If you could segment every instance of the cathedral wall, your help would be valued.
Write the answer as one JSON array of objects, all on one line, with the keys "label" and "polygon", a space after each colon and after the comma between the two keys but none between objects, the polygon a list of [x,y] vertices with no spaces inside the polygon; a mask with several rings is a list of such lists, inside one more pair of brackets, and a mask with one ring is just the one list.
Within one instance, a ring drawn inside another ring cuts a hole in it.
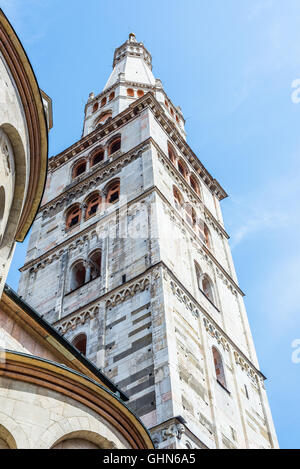
[{"label": "cathedral wall", "polygon": [[114,448],[123,449],[130,448],[129,444],[111,424],[88,407],[58,392],[28,383],[1,377],[0,382],[0,396],[1,400],[0,423],[15,440],[17,449],[49,449],[59,444],[63,441],[69,441],[69,446],[77,448],[77,441],[72,446],[70,438],[80,439],[81,447],[89,448],[93,442],[98,448]]},{"label": "cathedral wall", "polygon": [[60,356],[56,355],[42,345],[40,340],[32,336],[32,332],[26,331],[23,323],[16,322],[12,316],[7,314],[1,307],[0,309],[0,347],[3,348],[14,351],[31,354],[46,359],[56,361],[61,360]]},{"label": "cathedral wall", "polygon": [[[16,85],[3,56],[0,52],[0,169],[1,173],[0,196],[0,296],[4,285],[13,254],[16,231],[26,194],[28,184],[30,165],[29,157],[27,127],[23,107]],[[15,185],[16,177],[18,177],[18,186]]]}]

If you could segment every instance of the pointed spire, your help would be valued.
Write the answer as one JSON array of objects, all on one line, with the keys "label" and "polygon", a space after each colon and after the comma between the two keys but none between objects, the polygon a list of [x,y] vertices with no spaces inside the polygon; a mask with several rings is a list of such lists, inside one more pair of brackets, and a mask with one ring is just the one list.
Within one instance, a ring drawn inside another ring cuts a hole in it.
[{"label": "pointed spire", "polygon": [[136,37],[134,33],[130,33],[128,40],[115,50],[113,64],[113,70],[104,88],[104,90],[110,87],[118,81],[121,75],[124,81],[134,82],[154,86],[155,84],[155,79],[152,73],[152,59],[151,55],[142,42],[137,42]]}]

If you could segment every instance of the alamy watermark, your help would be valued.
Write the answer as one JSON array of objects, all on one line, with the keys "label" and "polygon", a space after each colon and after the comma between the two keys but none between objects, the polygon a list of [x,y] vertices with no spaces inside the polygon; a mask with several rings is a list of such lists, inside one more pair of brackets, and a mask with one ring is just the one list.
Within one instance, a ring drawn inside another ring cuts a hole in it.
[{"label": "alamy watermark", "polygon": [[295,349],[292,353],[292,354],[291,358],[293,363],[296,364],[300,363],[300,339],[294,339],[291,345],[292,348]]},{"label": "alamy watermark", "polygon": [[291,99],[294,104],[296,104],[300,103],[300,78],[296,78],[298,79],[294,79],[291,84],[291,88],[293,88],[294,89],[292,93],[291,94]]}]

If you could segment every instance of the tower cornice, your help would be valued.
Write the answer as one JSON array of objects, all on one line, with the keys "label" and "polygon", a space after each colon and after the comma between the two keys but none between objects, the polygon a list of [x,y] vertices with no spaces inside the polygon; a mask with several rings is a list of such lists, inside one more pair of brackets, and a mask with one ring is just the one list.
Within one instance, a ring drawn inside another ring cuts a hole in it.
[{"label": "tower cornice", "polygon": [[[79,191],[82,187],[86,186],[90,189],[90,184],[94,179],[98,179],[100,174],[104,173],[100,180],[104,181],[106,173],[108,178],[112,176],[112,167],[115,166],[119,168],[123,163],[126,163],[133,158],[138,156],[138,153],[143,151],[148,144],[153,144],[159,156],[163,160],[165,164],[171,166],[170,161],[166,154],[161,149],[154,139],[150,137],[137,146],[113,160],[110,163],[93,170],[84,178],[67,188],[55,198],[40,207],[39,213],[46,211],[50,207],[60,204],[67,199],[70,194],[74,193],[74,191]],[[230,238],[228,234],[222,225],[213,215],[203,202],[198,194],[193,191],[185,179],[173,165],[171,171],[176,172],[176,176],[180,181],[181,186],[189,194],[189,198],[194,202],[201,204],[203,204],[205,213],[211,220],[226,239]]]},{"label": "tower cornice", "polygon": [[178,148],[182,154],[193,167],[202,180],[213,194],[214,193],[220,201],[228,196],[226,192],[215,178],[209,172],[201,162],[186,142],[174,125],[166,115],[162,107],[150,91],[148,93],[133,103],[126,109],[100,128],[96,129],[92,132],[56,156],[49,159],[49,167],[50,171],[54,171],[59,167],[64,164],[98,141],[108,136],[134,118],[142,111],[149,106],[155,116],[166,132],[171,140]]},{"label": "tower cornice", "polygon": [[171,288],[176,288],[176,294],[179,295],[182,301],[188,304],[188,309],[192,314],[203,322],[206,332],[216,338],[224,348],[228,351],[232,349],[236,363],[241,366],[244,371],[249,372],[251,376],[255,381],[259,379],[266,380],[264,375],[252,362],[247,356],[235,343],[216,321],[211,316],[182,283],[174,273],[163,261],[159,262],[151,266],[142,273],[131,279],[125,283],[103,294],[96,299],[75,311],[70,313],[63,318],[54,323],[55,327],[63,334],[68,330],[68,324],[72,327],[72,319],[80,315],[84,312],[90,309],[94,309],[99,303],[104,301],[107,307],[114,304],[115,301],[125,301],[132,292],[135,293],[139,291],[138,287],[139,283],[143,289],[152,283],[150,277],[153,272],[157,277],[159,268],[166,272]]},{"label": "tower cornice", "polygon": [[137,42],[133,33],[131,33],[128,40],[127,40],[120,46],[115,50],[114,54],[113,65],[113,69],[117,63],[124,59],[126,56],[137,57],[142,58],[152,71],[152,57],[150,53],[146,48],[142,42]]},{"label": "tower cornice", "polygon": [[[72,244],[72,242],[93,233],[97,225],[105,220],[113,216],[115,212],[106,213],[101,220],[97,219],[95,222],[79,232],[71,236],[59,244],[32,260],[26,263],[19,270],[23,272],[37,265],[42,268],[57,258],[61,256],[65,247]],[[125,203],[130,206],[143,199],[152,193],[157,193],[161,198],[170,208],[192,237],[196,240],[196,234],[188,224],[175,210],[170,204],[169,202],[156,186],[152,186],[142,194],[130,201]],[[245,294],[222,265],[218,261],[210,250],[205,245],[201,244],[201,248],[204,254],[213,262],[215,266],[224,277],[229,284],[231,289],[238,292],[241,296],[245,296]],[[122,210],[121,204],[118,208]]]}]

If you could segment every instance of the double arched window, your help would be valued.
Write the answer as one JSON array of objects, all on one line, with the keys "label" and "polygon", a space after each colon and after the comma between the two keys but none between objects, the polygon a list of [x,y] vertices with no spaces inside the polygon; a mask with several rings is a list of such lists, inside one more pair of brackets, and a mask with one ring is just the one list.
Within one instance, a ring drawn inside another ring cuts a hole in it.
[{"label": "double arched window", "polygon": [[197,282],[198,287],[201,292],[208,298],[211,303],[215,305],[215,297],[213,283],[208,275],[203,273],[198,263],[196,261],[195,263],[195,267]]},{"label": "double arched window", "polygon": [[[114,204],[118,202],[120,198],[120,179],[114,179],[108,183],[103,192],[101,197],[100,192],[94,192],[87,197],[85,203],[81,206],[79,203],[72,205],[66,212],[66,216],[65,221],[67,230],[79,225],[82,219],[87,220],[103,210],[108,206]],[[82,206],[85,207],[82,214]]]},{"label": "double arched window", "polygon": [[81,216],[82,212],[80,206],[76,204],[70,208],[67,212],[66,221],[66,228],[70,229],[78,225],[80,225],[79,224],[81,220]]},{"label": "double arched window", "polygon": [[101,276],[101,267],[102,255],[101,250],[96,250],[89,256],[90,280],[93,280]]},{"label": "double arched window", "polygon": [[71,267],[70,274],[69,291],[71,292],[81,287],[87,283],[101,276],[101,270],[102,254],[100,249],[97,249],[90,254],[86,260],[79,260]]},{"label": "double arched window", "polygon": [[86,205],[86,214],[85,218],[87,219],[91,217],[97,213],[101,210],[101,207],[102,199],[99,193],[94,193],[96,194],[92,194],[87,200]]},{"label": "double arched window", "polygon": [[[88,169],[104,161],[106,148],[107,148],[107,152],[108,156],[114,155],[118,151],[121,149],[121,135],[114,136],[108,143],[106,147],[100,146],[92,151],[88,159],[81,159],[74,164],[73,168],[71,168],[71,175],[72,179],[74,179],[85,173]],[[110,112],[103,114],[97,121],[99,125],[105,122],[111,116]]]},{"label": "double arched window", "polygon": [[84,261],[79,261],[73,266],[71,270],[70,285],[70,290],[72,291],[77,289],[84,285],[86,282],[86,269]]},{"label": "double arched window", "polygon": [[110,205],[111,204],[113,204],[119,201],[120,193],[120,181],[118,180],[117,180],[110,182],[106,189],[106,203]]},{"label": "double arched window", "polygon": [[212,349],[214,365],[215,369],[216,377],[217,381],[225,388],[227,388],[223,361],[220,353],[215,346]]},{"label": "double arched window", "polygon": [[168,156],[171,161],[178,170],[179,172],[189,184],[190,186],[196,193],[200,198],[201,194],[200,185],[197,176],[193,173],[190,174],[190,171],[187,165],[182,158],[178,157],[178,156],[173,145],[172,145],[169,141],[167,145],[168,147]]}]

